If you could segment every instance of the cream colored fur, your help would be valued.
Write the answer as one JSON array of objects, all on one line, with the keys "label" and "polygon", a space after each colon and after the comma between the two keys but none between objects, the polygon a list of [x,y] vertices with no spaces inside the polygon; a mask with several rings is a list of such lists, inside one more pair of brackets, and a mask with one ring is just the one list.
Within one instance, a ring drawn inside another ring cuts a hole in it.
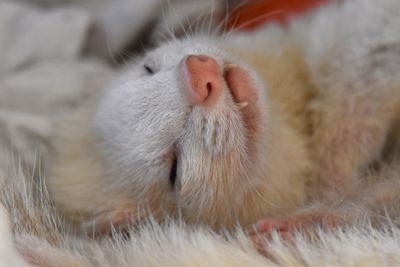
[{"label": "cream colored fur", "polygon": [[[204,37],[187,41],[174,41],[149,54],[144,60],[160,69],[154,78],[144,76],[140,61],[118,81],[111,85],[100,99],[86,105],[62,124],[54,139],[49,172],[46,178],[52,198],[61,210],[76,222],[102,228],[104,223],[115,222],[113,217],[125,212],[125,217],[134,222],[140,221],[149,211],[155,219],[178,214],[188,223],[205,223],[216,229],[231,229],[237,225],[249,226],[262,217],[288,213],[303,205],[306,198],[305,186],[310,172],[309,153],[307,149],[308,140],[303,125],[307,124],[306,111],[287,112],[285,105],[286,98],[297,98],[292,94],[296,90],[281,92],[281,84],[268,84],[269,91],[265,97],[265,87],[252,69],[256,69],[249,60],[240,64],[250,71],[259,92],[248,112],[254,109],[258,113],[254,132],[249,132],[234,103],[220,101],[215,108],[208,110],[196,106],[190,111],[183,96],[179,79],[176,75],[182,56],[192,53],[211,53],[221,61],[228,60],[239,62],[246,59],[245,55],[239,55],[240,60],[228,54],[216,45],[206,43]],[[264,55],[263,66],[275,70],[275,74],[284,75],[293,58],[291,54],[283,56]],[[168,179],[171,154],[174,149],[179,151],[178,185],[172,189]],[[290,83],[295,84],[302,78],[296,66]],[[307,96],[300,96],[299,106],[303,106]],[[223,98],[232,98],[225,89]],[[286,168],[286,162],[291,162],[291,168]],[[301,94],[308,95],[306,91],[297,90]]]},{"label": "cream colored fur", "polygon": [[[12,216],[17,247],[27,260],[39,266],[248,266],[339,266],[399,264],[397,220],[400,214],[397,194],[400,190],[397,161],[386,163],[385,144],[396,143],[396,126],[400,105],[400,1],[347,0],[340,3],[335,1],[314,13],[293,22],[285,29],[273,26],[251,34],[232,34],[221,38],[200,36],[183,41],[174,40],[149,53],[136,63],[104,92],[66,120],[54,138],[53,151],[49,160],[49,171],[44,178],[50,194],[50,201],[43,187],[30,188],[28,179],[22,175],[5,186],[2,199]],[[224,61],[234,62],[249,73],[256,92],[247,110],[257,122],[253,130],[242,120],[237,106],[228,101],[231,97],[225,90],[220,102],[211,111],[189,106],[180,90],[181,86],[177,70],[182,57],[191,54],[206,54],[213,57],[222,65]],[[292,244],[283,243],[274,233],[272,241],[265,241],[263,247],[268,253],[268,259],[258,254],[251,241],[243,231],[259,219],[317,209],[322,207],[329,212],[344,214],[347,222],[333,232],[321,231],[315,243],[298,236]],[[116,233],[117,240],[94,241],[81,234],[111,230],[110,222],[116,226],[135,225],[129,231],[131,238],[127,241]],[[172,189],[168,179],[175,150],[179,162],[177,184]],[[143,64],[152,67],[157,74],[150,78],[143,68]],[[388,149],[389,157],[396,158],[397,149]],[[314,200],[312,208],[306,206],[307,200]],[[4,250],[14,251],[9,243]],[[147,222],[149,216],[155,221]]]},{"label": "cream colored fur", "polygon": [[[389,224],[380,230],[370,227],[367,219],[360,225],[331,232],[320,232],[320,241],[315,243],[298,236],[293,244],[289,244],[279,239],[279,235],[274,235],[272,240],[265,241],[270,255],[269,259],[258,254],[250,240],[240,231],[229,237],[222,237],[206,227],[191,227],[175,222],[162,226],[155,223],[150,223],[130,231],[132,238],[127,240],[117,235],[112,239],[98,241],[85,238],[73,237],[65,225],[63,219],[57,216],[52,207],[45,190],[35,181],[19,172],[13,176],[14,180],[8,180],[2,189],[1,198],[9,213],[13,229],[13,241],[8,237],[11,231],[6,213],[1,210],[1,229],[2,245],[0,253],[5,256],[0,258],[0,266],[27,267],[16,251],[23,254],[35,266],[95,267],[174,266],[272,266],[302,267],[335,266],[341,267],[362,266],[396,266],[400,264],[400,231],[395,224]],[[387,178],[398,179],[397,164],[389,167],[383,175]]]}]

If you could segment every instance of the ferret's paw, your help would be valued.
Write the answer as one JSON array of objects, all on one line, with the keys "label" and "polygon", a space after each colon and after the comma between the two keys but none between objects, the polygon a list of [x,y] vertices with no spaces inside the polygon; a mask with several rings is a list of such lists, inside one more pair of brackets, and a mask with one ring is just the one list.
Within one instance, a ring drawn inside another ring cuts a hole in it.
[{"label": "ferret's paw", "polygon": [[82,224],[80,229],[85,233],[91,236],[98,238],[108,236],[115,230],[120,230],[128,228],[132,223],[132,217],[130,212],[124,211],[117,211],[109,213],[100,215],[89,221]]},{"label": "ferret's paw", "polygon": [[301,235],[308,240],[314,240],[318,237],[317,230],[330,230],[344,224],[346,220],[344,216],[339,214],[330,212],[319,211],[317,212],[312,212],[304,213],[282,218],[269,218],[263,219],[257,222],[254,227],[249,230],[248,234],[253,241],[256,247],[260,250],[264,250],[265,244],[266,241],[272,238],[274,232],[278,234],[282,240],[291,242],[296,235]]}]

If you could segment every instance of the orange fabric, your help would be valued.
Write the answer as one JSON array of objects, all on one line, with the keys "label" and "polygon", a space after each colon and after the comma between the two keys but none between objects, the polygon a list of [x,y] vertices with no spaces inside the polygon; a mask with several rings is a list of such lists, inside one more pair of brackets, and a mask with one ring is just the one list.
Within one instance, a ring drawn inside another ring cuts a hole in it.
[{"label": "orange fabric", "polygon": [[248,2],[234,11],[232,13],[228,19],[227,26],[228,29],[233,28],[244,30],[251,30],[267,22],[276,22],[285,24],[290,16],[299,14],[319,5],[328,0],[249,0]]}]

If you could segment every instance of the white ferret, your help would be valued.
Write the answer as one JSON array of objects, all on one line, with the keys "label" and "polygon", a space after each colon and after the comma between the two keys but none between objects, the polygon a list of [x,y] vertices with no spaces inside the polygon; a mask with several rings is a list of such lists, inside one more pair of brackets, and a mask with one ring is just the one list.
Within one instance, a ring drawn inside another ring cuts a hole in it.
[{"label": "white ferret", "polygon": [[[46,182],[52,200],[61,214],[81,230],[102,235],[116,228],[142,224],[149,217],[161,222],[167,218],[193,225],[206,225],[218,231],[232,231],[239,226],[247,229],[257,222],[254,231],[249,231],[251,236],[270,236],[272,230],[278,230],[284,238],[299,229],[310,235],[318,228],[326,229],[355,223],[362,215],[378,227],[386,216],[398,217],[400,210],[397,203],[400,187],[400,180],[382,177],[379,162],[397,152],[389,145],[396,143],[396,131],[400,108],[400,2],[396,0],[350,0],[334,1],[305,17],[291,21],[287,28],[272,26],[253,33],[232,33],[221,37],[199,36],[170,41],[151,51],[130,66],[128,71],[97,96],[63,122],[54,139]],[[368,171],[376,172],[380,179],[370,178]]]},{"label": "white ferret", "polygon": [[94,227],[95,232],[107,231],[111,224],[118,227],[137,223],[150,216],[156,219],[176,216],[188,223],[205,224],[217,229],[230,229],[238,225],[248,227],[263,218],[287,214],[303,206],[310,199],[334,201],[359,187],[359,178],[369,165],[380,158],[392,122],[400,109],[400,71],[399,40],[400,19],[396,16],[400,5],[397,1],[384,1],[380,4],[364,1],[335,2],[306,21],[299,21],[288,31],[273,34],[271,29],[248,35],[233,34],[220,38],[201,36],[171,41],[146,54],[104,92],[66,120],[55,137],[46,182],[52,198],[61,212],[82,227]]}]

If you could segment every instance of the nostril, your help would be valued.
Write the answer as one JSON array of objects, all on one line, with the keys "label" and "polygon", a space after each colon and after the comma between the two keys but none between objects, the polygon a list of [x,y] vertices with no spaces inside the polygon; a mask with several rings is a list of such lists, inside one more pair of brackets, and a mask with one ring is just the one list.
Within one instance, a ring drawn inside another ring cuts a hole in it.
[{"label": "nostril", "polygon": [[210,94],[212,90],[212,86],[213,87],[211,82],[208,82],[206,85],[206,87],[209,95]]},{"label": "nostril", "polygon": [[190,104],[195,105],[211,106],[219,99],[225,83],[220,66],[214,58],[204,55],[189,55],[183,60],[184,73],[187,83],[185,86],[186,94],[189,100]]}]

